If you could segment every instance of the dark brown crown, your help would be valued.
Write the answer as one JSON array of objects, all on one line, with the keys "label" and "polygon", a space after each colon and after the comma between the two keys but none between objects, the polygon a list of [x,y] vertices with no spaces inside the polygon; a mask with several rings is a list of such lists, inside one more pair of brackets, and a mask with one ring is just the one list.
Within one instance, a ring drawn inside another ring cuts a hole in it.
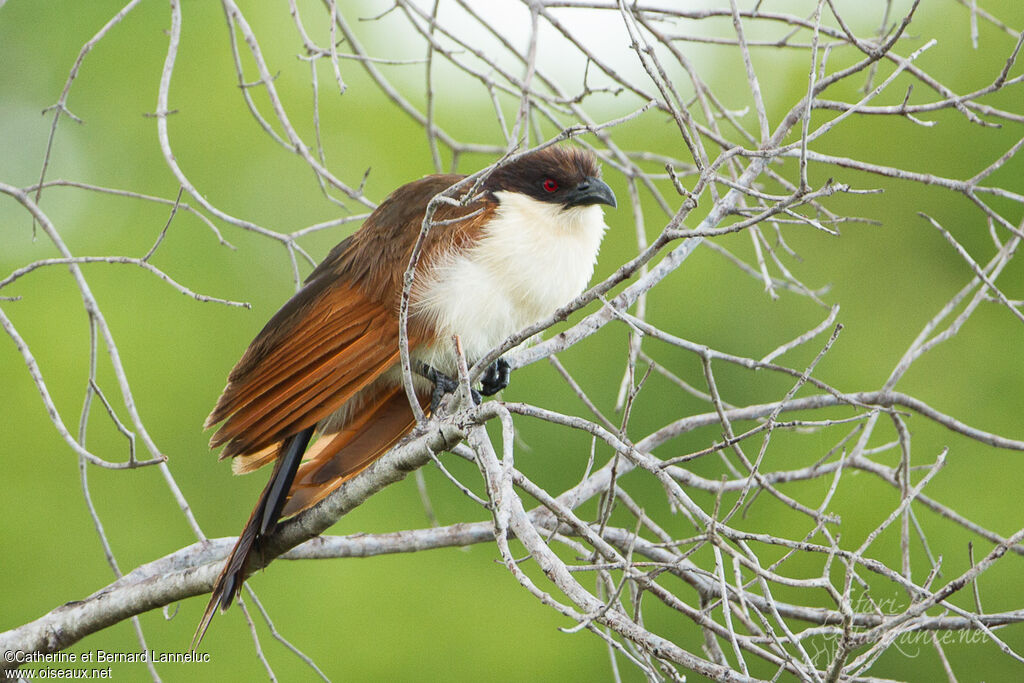
[{"label": "dark brown crown", "polygon": [[600,168],[594,155],[586,150],[568,146],[552,146],[523,157],[494,171],[485,184],[485,189],[491,193],[503,190],[522,193],[542,201],[557,203],[566,203],[572,191],[587,180],[600,178]]}]

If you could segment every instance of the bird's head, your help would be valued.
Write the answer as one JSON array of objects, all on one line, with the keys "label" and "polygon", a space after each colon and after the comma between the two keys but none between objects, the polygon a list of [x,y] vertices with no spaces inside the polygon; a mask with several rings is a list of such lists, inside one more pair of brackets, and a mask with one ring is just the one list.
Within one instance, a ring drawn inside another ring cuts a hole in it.
[{"label": "bird's head", "polygon": [[494,171],[485,184],[485,189],[500,201],[502,192],[518,193],[537,201],[566,210],[603,204],[616,207],[616,199],[612,190],[600,177],[600,169],[594,155],[586,150],[565,146],[552,146],[527,155]]}]

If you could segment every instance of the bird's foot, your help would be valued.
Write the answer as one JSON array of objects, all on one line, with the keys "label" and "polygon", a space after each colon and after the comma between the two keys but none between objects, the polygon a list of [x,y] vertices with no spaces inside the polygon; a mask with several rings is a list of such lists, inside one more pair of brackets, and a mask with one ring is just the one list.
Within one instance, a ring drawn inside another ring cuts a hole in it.
[{"label": "bird's foot", "polygon": [[[453,394],[458,390],[459,384],[456,380],[428,365],[423,364],[418,373],[434,384],[431,396],[431,413],[436,413],[441,401],[446,394]],[[472,399],[474,404],[479,405],[482,401],[481,393],[474,389],[470,389]]]},{"label": "bird's foot", "polygon": [[510,381],[510,374],[511,370],[507,361],[503,358],[499,357],[487,369],[481,377],[481,389],[480,393],[486,396],[491,396],[507,387]]}]

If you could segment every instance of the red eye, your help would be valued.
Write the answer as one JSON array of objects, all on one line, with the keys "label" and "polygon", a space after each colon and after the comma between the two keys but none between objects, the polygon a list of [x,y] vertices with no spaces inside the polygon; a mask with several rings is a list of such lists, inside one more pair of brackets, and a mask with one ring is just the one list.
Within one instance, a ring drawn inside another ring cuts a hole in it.
[{"label": "red eye", "polygon": [[558,190],[559,186],[558,182],[554,179],[548,178],[543,183],[543,187],[546,192],[552,193]]}]

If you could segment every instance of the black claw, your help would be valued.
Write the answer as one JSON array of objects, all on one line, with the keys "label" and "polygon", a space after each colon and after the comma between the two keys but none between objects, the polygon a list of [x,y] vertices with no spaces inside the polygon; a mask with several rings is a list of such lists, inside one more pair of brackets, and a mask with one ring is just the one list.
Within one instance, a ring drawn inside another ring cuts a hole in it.
[{"label": "black claw", "polygon": [[[422,364],[416,371],[434,384],[431,396],[431,412],[435,414],[441,401],[446,394],[454,393],[458,388],[458,382],[445,374],[426,364]],[[474,389],[471,389],[471,397],[475,405],[479,405],[482,401],[481,393]]]},{"label": "black claw", "polygon": [[442,399],[446,394],[453,393],[458,387],[457,382],[451,378],[429,366],[425,366],[426,371],[422,373],[429,381],[433,382],[434,386],[431,397],[431,413],[436,413],[439,405]]},{"label": "black claw", "polygon": [[510,381],[510,374],[511,370],[507,361],[500,357],[489,366],[481,378],[481,393],[486,396],[491,396],[507,387]]}]

